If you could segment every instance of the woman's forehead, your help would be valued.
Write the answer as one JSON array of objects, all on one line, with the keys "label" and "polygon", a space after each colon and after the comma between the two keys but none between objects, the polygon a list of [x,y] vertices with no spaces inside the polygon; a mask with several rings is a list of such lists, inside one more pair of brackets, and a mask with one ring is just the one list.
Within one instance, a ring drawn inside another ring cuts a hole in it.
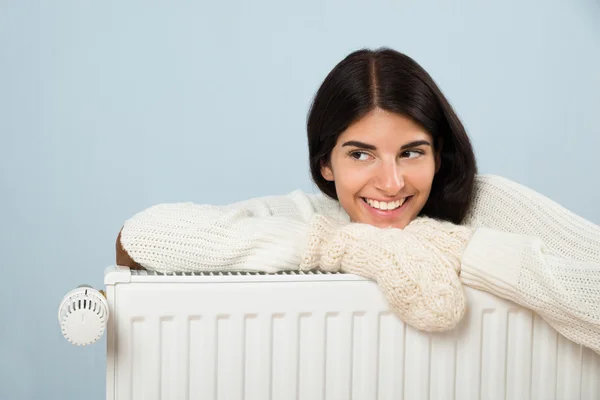
[{"label": "woman's forehead", "polygon": [[398,114],[376,109],[370,112],[345,130],[338,139],[338,145],[342,145],[348,141],[358,141],[379,147],[384,146],[396,146],[417,140],[431,140],[431,136],[425,129],[408,117]]}]

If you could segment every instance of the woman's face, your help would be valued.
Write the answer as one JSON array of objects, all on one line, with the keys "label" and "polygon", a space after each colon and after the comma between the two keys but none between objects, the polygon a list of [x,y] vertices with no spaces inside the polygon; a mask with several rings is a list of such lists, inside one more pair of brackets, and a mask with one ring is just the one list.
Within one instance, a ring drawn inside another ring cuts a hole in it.
[{"label": "woman's face", "polygon": [[430,193],[434,176],[439,168],[439,159],[434,150],[433,137],[420,126],[407,117],[379,109],[375,109],[344,131],[339,137],[330,157],[330,162],[321,168],[321,174],[326,180],[334,182],[339,201],[353,222],[365,223],[383,228],[390,227],[403,229],[418,215],[426,203]]}]

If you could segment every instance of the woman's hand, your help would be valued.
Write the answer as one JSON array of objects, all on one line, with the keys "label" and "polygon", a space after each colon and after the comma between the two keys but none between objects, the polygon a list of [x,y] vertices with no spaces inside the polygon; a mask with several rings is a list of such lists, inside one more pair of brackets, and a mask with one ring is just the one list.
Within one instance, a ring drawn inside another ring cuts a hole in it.
[{"label": "woman's hand", "polygon": [[116,264],[120,266],[126,266],[132,269],[143,269],[143,267],[134,261],[125,250],[122,245],[121,240],[121,231],[120,231],[117,238],[115,246],[116,248]]},{"label": "woman's hand", "polygon": [[404,321],[415,328],[427,331],[441,331],[451,329],[461,320],[466,308],[466,302],[459,277],[461,256],[472,234],[472,230],[466,227],[427,218],[419,218],[404,229],[383,229],[368,225],[354,223],[339,227],[325,217],[318,216],[313,223],[312,237],[309,241],[309,258],[313,263],[306,263],[303,269],[317,264],[321,269],[329,271],[339,271],[360,275],[376,281],[382,290],[392,310]]}]

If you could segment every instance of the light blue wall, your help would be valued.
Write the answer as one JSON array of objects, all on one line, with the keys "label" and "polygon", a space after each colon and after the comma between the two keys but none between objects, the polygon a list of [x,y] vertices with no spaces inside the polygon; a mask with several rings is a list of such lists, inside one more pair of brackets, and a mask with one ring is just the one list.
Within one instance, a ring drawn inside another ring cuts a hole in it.
[{"label": "light blue wall", "polygon": [[105,340],[89,348],[72,347],[60,335],[55,312],[64,292],[83,282],[101,286],[103,268],[114,260],[114,238],[125,218],[154,203],[181,200],[221,204],[260,195],[284,193],[297,188],[311,190],[306,159],[304,123],[311,97],[328,71],[347,53],[361,47],[391,46],[414,57],[433,75],[462,117],[475,143],[481,171],[501,174],[533,187],[595,223],[600,223],[600,123],[600,2],[593,0],[549,1],[438,1],[240,1],[15,1],[0,1],[0,248],[3,284],[0,293],[0,399],[104,399]]}]

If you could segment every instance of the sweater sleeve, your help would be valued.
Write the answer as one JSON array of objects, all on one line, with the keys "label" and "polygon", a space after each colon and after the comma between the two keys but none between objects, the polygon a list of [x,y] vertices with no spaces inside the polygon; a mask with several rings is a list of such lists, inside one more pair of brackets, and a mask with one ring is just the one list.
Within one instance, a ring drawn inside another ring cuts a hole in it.
[{"label": "sweater sleeve", "polygon": [[480,228],[475,233],[468,245],[462,259],[461,280],[465,285],[494,294],[517,303],[536,312],[560,333],[569,339],[590,348],[600,354],[600,262],[569,260],[549,253],[548,249],[539,238],[518,234],[498,231],[487,228]]},{"label": "sweater sleeve", "polygon": [[162,272],[239,271],[275,272],[285,270],[297,269],[306,246],[310,221],[316,213],[343,220],[345,215],[338,203],[319,195],[311,195],[296,191],[284,196],[269,196],[223,206],[206,205],[189,203],[159,204],[142,211],[126,221],[121,232],[121,245],[131,258],[146,269]]},{"label": "sweater sleeve", "polygon": [[510,180],[496,176],[486,175],[477,177],[473,207],[465,222],[477,229],[465,252],[462,261],[461,279],[465,285],[489,292],[515,302],[536,312],[560,333],[571,340],[588,347],[600,353],[600,227],[582,218],[541,194]]},{"label": "sweater sleeve", "polygon": [[377,282],[392,311],[403,321],[418,329],[426,331],[444,331],[454,328],[463,317],[466,307],[466,301],[458,274],[460,267],[460,260],[472,232],[471,228],[425,218],[418,218],[403,230],[394,228],[382,229],[369,225],[355,223],[334,227],[324,218],[317,216],[310,231],[308,250],[301,269],[310,269],[318,266],[327,271],[339,271],[363,276]]}]

